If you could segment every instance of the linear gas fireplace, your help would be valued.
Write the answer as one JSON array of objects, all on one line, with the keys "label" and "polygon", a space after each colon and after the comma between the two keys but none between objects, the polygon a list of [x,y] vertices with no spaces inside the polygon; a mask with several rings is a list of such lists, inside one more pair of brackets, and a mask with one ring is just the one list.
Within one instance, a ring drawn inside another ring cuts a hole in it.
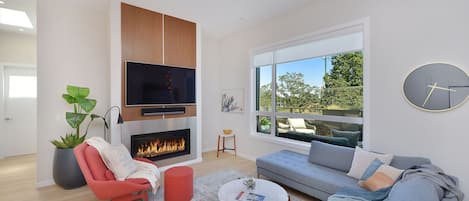
[{"label": "linear gas fireplace", "polygon": [[181,130],[178,130],[146,134],[134,135],[131,136],[131,155],[134,157],[146,158],[155,161],[175,157],[190,154],[190,129],[185,129]]}]

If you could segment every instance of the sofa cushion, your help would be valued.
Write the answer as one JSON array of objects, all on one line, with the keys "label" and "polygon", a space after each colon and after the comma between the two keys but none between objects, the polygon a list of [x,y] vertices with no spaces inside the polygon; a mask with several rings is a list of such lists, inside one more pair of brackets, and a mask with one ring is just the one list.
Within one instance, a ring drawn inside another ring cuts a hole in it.
[{"label": "sofa cushion", "polygon": [[430,159],[421,157],[417,157],[399,156],[395,156],[391,162],[391,164],[390,165],[399,169],[404,169],[402,170],[408,169],[414,166],[426,164],[430,164],[431,163]]},{"label": "sofa cushion", "polygon": [[352,161],[354,154],[354,149],[352,148],[335,145],[330,144],[317,141],[312,141],[308,160],[309,162],[338,170],[345,172],[349,171],[350,167],[351,167]]},{"label": "sofa cushion", "polygon": [[413,177],[402,181],[402,180],[396,183],[391,190],[386,200],[391,201],[440,201],[444,194],[443,190],[441,188],[431,181],[422,177]]},{"label": "sofa cushion", "polygon": [[[285,150],[278,152],[261,157],[256,160],[257,167],[265,169],[272,172],[280,174],[284,177],[288,178],[302,184],[319,190],[331,194],[335,193],[339,189],[343,187],[357,187],[357,180],[347,176],[345,172],[329,168],[308,162],[308,156],[303,154]],[[327,157],[333,158],[333,156],[329,156]]]}]

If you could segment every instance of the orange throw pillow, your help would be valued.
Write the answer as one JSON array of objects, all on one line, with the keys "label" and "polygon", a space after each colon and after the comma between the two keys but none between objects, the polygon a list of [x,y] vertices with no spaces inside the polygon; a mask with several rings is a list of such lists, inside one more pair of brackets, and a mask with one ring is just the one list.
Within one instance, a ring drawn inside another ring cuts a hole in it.
[{"label": "orange throw pillow", "polygon": [[394,182],[394,181],[392,178],[381,172],[376,172],[366,180],[364,181],[360,181],[359,184],[362,187],[370,191],[375,191],[392,186]]}]

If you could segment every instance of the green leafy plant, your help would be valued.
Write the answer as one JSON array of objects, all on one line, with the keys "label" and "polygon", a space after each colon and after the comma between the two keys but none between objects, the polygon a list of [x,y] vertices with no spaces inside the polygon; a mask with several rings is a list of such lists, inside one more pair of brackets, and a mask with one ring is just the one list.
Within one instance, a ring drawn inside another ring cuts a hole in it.
[{"label": "green leafy plant", "polygon": [[[95,99],[91,99],[87,98],[89,96],[90,92],[89,88],[67,85],[67,93],[62,95],[63,99],[68,103],[73,105],[73,112],[66,112],[66,115],[65,115],[67,123],[75,130],[75,132],[69,133],[64,137],[59,137],[62,139],[51,141],[51,143],[60,149],[73,148],[80,144],[84,141],[91,123],[95,118],[100,117],[99,115],[91,114],[90,113],[95,107],[97,103]],[[80,134],[80,126],[85,120],[90,115],[90,119],[83,135]]]}]

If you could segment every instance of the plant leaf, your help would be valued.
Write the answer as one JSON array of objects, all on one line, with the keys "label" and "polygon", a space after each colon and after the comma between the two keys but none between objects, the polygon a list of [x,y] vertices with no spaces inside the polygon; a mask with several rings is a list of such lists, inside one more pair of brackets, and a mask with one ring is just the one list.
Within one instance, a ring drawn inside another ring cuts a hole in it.
[{"label": "plant leaf", "polygon": [[70,95],[76,98],[85,98],[89,95],[90,91],[90,89],[85,87],[81,87],[70,85],[67,86],[67,91],[69,94]]},{"label": "plant leaf", "polygon": [[70,104],[77,103],[77,100],[72,96],[68,94],[63,94],[62,96],[67,102],[68,103]]},{"label": "plant leaf", "polygon": [[92,111],[95,107],[97,102],[95,99],[90,99],[78,98],[78,103],[82,109],[88,113]]},{"label": "plant leaf", "polygon": [[69,125],[73,128],[78,128],[80,125],[85,119],[88,114],[77,113],[67,112],[66,113],[66,120]]}]

